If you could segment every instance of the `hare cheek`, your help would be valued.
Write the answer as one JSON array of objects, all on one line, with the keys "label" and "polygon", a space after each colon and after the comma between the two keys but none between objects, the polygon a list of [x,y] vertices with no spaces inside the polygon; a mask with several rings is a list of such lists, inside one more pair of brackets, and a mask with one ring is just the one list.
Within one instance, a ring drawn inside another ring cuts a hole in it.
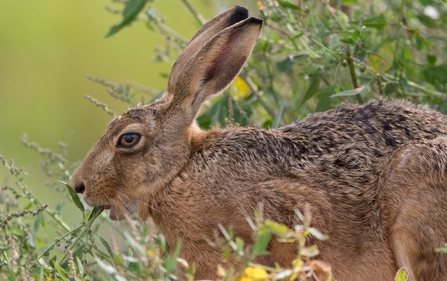
[{"label": "hare cheek", "polygon": [[108,151],[104,151],[98,158],[97,165],[98,170],[103,170],[110,162],[113,159],[114,153]]}]

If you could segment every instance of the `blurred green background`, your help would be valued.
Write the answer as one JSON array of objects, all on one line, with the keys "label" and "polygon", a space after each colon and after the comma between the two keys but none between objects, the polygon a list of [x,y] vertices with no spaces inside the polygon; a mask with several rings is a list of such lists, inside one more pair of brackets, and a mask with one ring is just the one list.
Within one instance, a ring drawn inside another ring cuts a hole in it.
[{"label": "blurred green background", "polygon": [[[45,176],[41,170],[39,162],[40,155],[24,147],[20,141],[23,134],[27,133],[30,141],[36,142],[43,147],[59,151],[57,143],[61,141],[68,144],[69,155],[67,161],[72,164],[80,161],[105,128],[111,117],[84,98],[86,94],[94,97],[108,104],[110,108],[119,114],[125,110],[127,106],[110,97],[103,87],[84,78],[87,74],[122,83],[134,81],[162,91],[167,81],[159,73],[169,73],[170,65],[163,63],[153,63],[154,47],[161,45],[161,36],[156,32],[151,31],[141,22],[137,22],[130,28],[126,28],[110,38],[104,38],[111,26],[121,21],[121,15],[108,12],[104,8],[108,6],[122,9],[122,5],[108,0],[72,0],[68,1],[52,0],[28,1],[0,0],[0,110],[2,117],[0,124],[0,154],[7,159],[13,158],[17,166],[24,166],[29,172],[26,182],[42,203],[48,203],[52,209],[63,196],[44,185]],[[166,24],[186,38],[190,38],[199,27],[198,23],[179,0],[164,0],[151,3],[166,20]],[[213,1],[191,1],[206,20],[216,13],[216,6]],[[8,178],[8,169],[0,167],[0,179]],[[68,210],[72,208],[71,203],[67,203]],[[13,185],[13,178],[7,183]]]}]

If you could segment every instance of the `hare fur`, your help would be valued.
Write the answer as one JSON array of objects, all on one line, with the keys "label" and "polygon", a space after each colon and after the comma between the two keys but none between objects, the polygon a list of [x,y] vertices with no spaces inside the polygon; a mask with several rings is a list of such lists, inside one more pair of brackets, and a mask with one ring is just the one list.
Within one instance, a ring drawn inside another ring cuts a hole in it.
[{"label": "hare fur", "polygon": [[[165,96],[153,103],[132,108],[113,120],[73,174],[72,185],[76,192],[81,193],[89,206],[103,206],[110,211],[110,219],[123,219],[126,213],[136,212],[141,220],[151,217],[170,245],[174,245],[179,237],[183,242],[181,257],[197,265],[196,278],[215,278],[217,265],[222,262],[221,253],[206,242],[204,237],[213,238],[218,224],[233,227],[234,233],[248,244],[253,243],[252,230],[246,219],[262,203],[265,217],[292,227],[300,222],[294,211],[301,210],[306,203],[310,205],[313,226],[330,237],[328,241],[309,240],[320,249],[319,259],[331,263],[335,280],[392,280],[398,268],[407,267],[411,280],[447,280],[447,255],[435,253],[435,248],[442,247],[447,241],[447,116],[426,108],[399,101],[372,101],[362,105],[345,104],[334,110],[311,115],[288,126],[277,129],[236,128],[201,130],[194,121],[202,104],[211,97],[225,90],[238,74],[248,58],[258,38],[262,21],[248,16],[247,9],[235,6],[206,23],[192,39],[173,67]],[[287,267],[295,257],[297,248],[292,244],[283,244],[272,240],[269,245],[270,256],[259,258],[258,262],[268,265],[278,262]]]}]

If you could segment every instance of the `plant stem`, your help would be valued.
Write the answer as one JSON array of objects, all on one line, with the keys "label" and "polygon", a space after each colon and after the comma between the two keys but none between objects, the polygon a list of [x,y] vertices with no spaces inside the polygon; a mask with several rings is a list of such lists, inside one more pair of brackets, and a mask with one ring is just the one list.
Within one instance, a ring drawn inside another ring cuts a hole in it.
[{"label": "plant stem", "polygon": [[197,11],[194,7],[189,1],[190,0],[182,0],[182,1],[187,7],[194,16],[199,23],[201,25],[205,24],[206,20],[203,18],[201,14],[197,12]]},{"label": "plant stem", "polygon": [[61,258],[59,262],[59,264],[62,264],[65,260],[67,258],[68,252],[69,250],[73,249],[73,248],[83,236],[85,233],[89,231],[93,223],[98,216],[102,213],[103,209],[101,208],[96,209],[95,207],[94,211],[97,210],[96,212],[92,214],[90,219],[84,227],[80,232],[72,243],[67,248]]},{"label": "plant stem", "polygon": [[[402,20],[404,16],[404,10],[406,6],[406,0],[403,0],[401,3],[399,12],[398,16],[397,31],[395,32],[400,32],[398,31],[403,30],[402,24]],[[401,37],[400,34],[396,34],[395,48],[394,49],[395,51],[398,50],[400,42]],[[397,71],[394,71],[394,80],[396,80],[397,76]],[[399,62],[396,62],[396,65],[401,66],[403,65]],[[400,70],[398,67],[396,68],[399,70]]]},{"label": "plant stem", "polygon": [[179,34],[172,29],[161,22],[160,20],[156,19],[147,19],[149,18],[143,16],[139,16],[138,19],[143,20],[147,22],[147,24],[152,23],[152,22],[156,24],[157,27],[160,32],[168,34],[174,38],[179,42],[182,44],[186,45],[187,42],[188,44],[188,40],[187,40]]},{"label": "plant stem", "polygon": [[378,88],[379,89],[379,93],[382,97],[383,95],[383,91],[381,81],[381,76],[379,75],[376,76]]},{"label": "plant stem", "polygon": [[[56,242],[55,242],[49,246],[43,253],[36,258],[34,262],[36,263],[47,253],[53,249],[56,244]],[[68,232],[61,236],[56,239],[61,240],[74,232],[75,232],[84,226],[84,224],[82,224]]]},{"label": "plant stem", "polygon": [[[352,60],[349,48],[349,46],[347,46],[346,56],[345,58],[348,64],[350,72],[352,82],[353,82],[354,89],[357,89],[358,87],[358,83],[355,71],[353,60]],[[363,100],[360,94],[357,94],[356,96],[359,103],[360,104],[364,103],[363,102]]]}]

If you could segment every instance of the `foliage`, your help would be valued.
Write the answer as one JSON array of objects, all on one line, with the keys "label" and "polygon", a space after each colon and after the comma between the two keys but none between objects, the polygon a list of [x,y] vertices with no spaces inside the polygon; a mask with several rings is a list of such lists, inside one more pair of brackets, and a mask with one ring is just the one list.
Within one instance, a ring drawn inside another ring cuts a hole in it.
[{"label": "foliage", "polygon": [[[261,15],[264,20],[263,32],[250,61],[242,76],[250,87],[250,91],[237,100],[248,114],[249,122],[266,127],[275,127],[286,124],[315,111],[323,111],[331,108],[344,101],[360,103],[371,98],[405,98],[417,103],[428,104],[443,112],[447,111],[445,88],[446,82],[439,78],[446,61],[445,53],[446,27],[441,15],[447,12],[446,7],[442,4],[431,7],[422,2],[388,1],[335,1],[331,4],[317,1],[295,1],[284,0],[258,3]],[[424,11],[430,7],[437,11],[440,15],[425,16]]]},{"label": "foliage", "polygon": [[[445,43],[447,39],[446,24],[447,9],[443,2],[379,0],[366,2],[353,0],[333,1],[267,0],[258,2],[259,16],[264,19],[263,32],[248,64],[229,90],[205,105],[198,121],[202,127],[252,125],[268,128],[281,126],[313,112],[327,110],[344,101],[361,103],[371,98],[402,98],[433,107],[447,113],[445,72],[447,68]],[[99,225],[109,222],[100,208],[86,213],[76,194],[62,182],[69,182],[72,170],[65,161],[66,147],[61,143],[61,153],[56,153],[29,142],[24,137],[23,144],[44,156],[42,167],[52,182],[51,187],[57,190],[76,205],[82,213],[81,222],[77,227],[69,227],[62,216],[63,203],[53,210],[38,200],[25,182],[27,171],[2,157],[3,166],[11,172],[14,184],[5,183],[0,192],[0,277],[5,280],[130,280],[178,279],[193,280],[195,267],[178,257],[181,241],[175,247],[172,255],[168,256],[169,248],[162,235],[157,233],[150,225],[127,219],[128,230],[117,234],[127,245],[118,246],[115,238],[105,239],[98,234]],[[321,240],[327,238],[312,227],[310,214],[304,208],[303,213],[297,212],[303,224],[292,229],[262,218],[262,209],[257,212],[254,222],[249,220],[254,230],[255,244],[250,246],[234,235],[232,229],[221,228],[222,237],[208,242],[223,250],[223,259],[235,260],[242,265],[240,269],[219,267],[218,274],[222,280],[293,280],[318,275],[321,280],[331,280],[330,266],[312,259],[318,254],[318,249],[304,243],[310,234]],[[150,1],[128,0],[122,1],[122,20],[109,31],[108,37],[136,21],[144,22],[151,32],[160,32],[164,37],[165,46],[157,51],[156,63],[172,63],[188,41],[167,26]],[[111,96],[130,105],[150,102],[160,97],[162,92],[135,84],[121,84],[94,77],[87,77],[93,81],[102,84]],[[262,267],[252,261],[257,257],[268,254],[266,247],[271,238],[299,245],[296,260],[287,269]],[[203,18],[187,0],[180,0],[195,17],[198,23],[203,24]],[[53,242],[47,240],[41,229],[53,226],[57,237]],[[106,105],[92,97],[85,97],[110,115],[116,116]],[[396,275],[396,280],[407,280],[407,272],[402,268]],[[174,270],[179,267],[185,268],[181,274]],[[445,253],[447,248],[439,248],[437,252]]]}]

